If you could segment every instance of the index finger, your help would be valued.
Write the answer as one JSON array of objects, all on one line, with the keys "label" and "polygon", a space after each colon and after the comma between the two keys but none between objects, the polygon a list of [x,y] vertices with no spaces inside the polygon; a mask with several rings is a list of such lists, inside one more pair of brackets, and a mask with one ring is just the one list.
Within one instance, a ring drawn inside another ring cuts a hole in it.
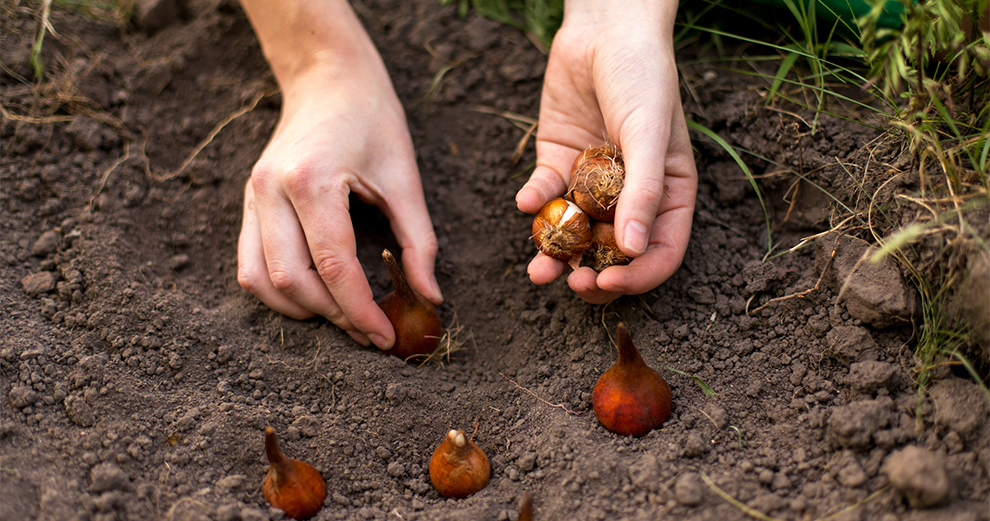
[{"label": "index finger", "polygon": [[[346,182],[342,180],[314,193],[305,190],[294,192],[293,204],[296,208],[308,242],[315,269],[348,320],[380,349],[390,349],[395,343],[395,333],[387,317],[375,301],[366,276],[356,254],[356,243],[349,211],[348,195],[350,191]],[[341,179],[349,176],[338,176],[334,179]]]}]

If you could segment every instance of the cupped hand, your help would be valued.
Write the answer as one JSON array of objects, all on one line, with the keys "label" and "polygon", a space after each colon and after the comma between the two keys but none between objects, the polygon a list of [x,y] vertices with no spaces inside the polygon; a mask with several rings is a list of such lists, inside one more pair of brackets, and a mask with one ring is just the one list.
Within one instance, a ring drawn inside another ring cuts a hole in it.
[{"label": "cupped hand", "polygon": [[365,346],[370,342],[385,350],[395,344],[395,332],[373,297],[372,291],[356,254],[356,239],[349,212],[349,194],[353,192],[362,200],[378,207],[388,218],[401,249],[404,269],[412,287],[438,305],[443,299],[433,272],[438,243],[427,211],[405,114],[377,53],[372,58],[312,65],[289,84],[282,84],[283,100],[282,114],[274,134],[246,184],[243,224],[238,247],[238,279],[241,285],[277,312],[299,320],[322,314]]},{"label": "cupped hand", "polygon": [[[634,258],[630,265],[609,267],[600,273],[583,266],[568,275],[568,285],[587,302],[601,304],[625,294],[641,294],[658,286],[672,275],[682,262],[690,234],[697,188],[697,174],[680,98],[672,41],[673,10],[663,2],[664,9],[633,9],[619,4],[596,10],[576,1],[577,8],[566,7],[564,21],[553,42],[544,81],[537,138],[537,166],[528,182],[517,192],[516,201],[520,210],[534,214],[548,201],[565,193],[574,159],[586,147],[603,143],[606,134],[622,149],[626,170],[625,183],[616,207],[615,224],[617,244],[625,254]],[[527,271],[535,284],[547,284],[562,276],[568,265],[540,253],[531,262]]]}]

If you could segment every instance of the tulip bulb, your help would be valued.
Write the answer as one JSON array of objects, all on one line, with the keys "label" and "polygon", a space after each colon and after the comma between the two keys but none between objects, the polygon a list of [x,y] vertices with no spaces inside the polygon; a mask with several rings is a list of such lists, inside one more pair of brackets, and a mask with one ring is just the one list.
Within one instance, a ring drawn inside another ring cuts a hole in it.
[{"label": "tulip bulb", "polygon": [[273,507],[283,510],[288,517],[303,520],[311,518],[322,508],[326,495],[326,486],[324,478],[314,467],[300,460],[287,458],[280,450],[275,430],[270,426],[265,428],[264,435],[265,450],[270,466],[262,487],[264,497]]},{"label": "tulip bulb", "polygon": [[532,499],[532,493],[526,492],[523,497],[521,502],[519,514],[516,521],[533,521]]},{"label": "tulip bulb", "polygon": [[642,436],[662,425],[669,416],[673,405],[669,386],[659,373],[648,366],[643,360],[636,349],[624,325],[620,323],[617,332],[618,358],[614,365],[601,376],[593,390],[593,408],[597,417],[604,427],[613,432],[624,435]]},{"label": "tulip bulb", "polygon": [[575,159],[572,169],[567,197],[573,201],[593,219],[600,221],[614,221],[615,207],[624,183],[624,161],[621,151],[608,137],[603,145],[586,149]]},{"label": "tulip bulb", "polygon": [[411,288],[393,255],[386,248],[382,255],[393,281],[394,291],[381,298],[378,303],[394,328],[396,336],[395,345],[387,352],[404,360],[417,355],[427,355],[433,352],[441,337],[441,321],[435,306],[424,297]]},{"label": "tulip bulb", "polygon": [[583,253],[590,247],[591,233],[590,221],[587,215],[575,204],[562,198],[557,198],[544,205],[535,217],[532,228],[533,238],[539,250],[545,254],[555,259],[566,262]]},{"label": "tulip bulb", "polygon": [[613,223],[596,221],[592,225],[592,243],[588,252],[591,258],[592,266],[594,270],[600,272],[611,266],[627,264],[632,260],[620,250],[616,242],[614,227]]},{"label": "tulip bulb", "polygon": [[473,440],[466,438],[464,432],[459,429],[451,429],[432,455],[429,468],[430,479],[434,486],[441,495],[451,498],[464,498],[481,490],[488,482],[490,475],[490,466],[488,458]]}]

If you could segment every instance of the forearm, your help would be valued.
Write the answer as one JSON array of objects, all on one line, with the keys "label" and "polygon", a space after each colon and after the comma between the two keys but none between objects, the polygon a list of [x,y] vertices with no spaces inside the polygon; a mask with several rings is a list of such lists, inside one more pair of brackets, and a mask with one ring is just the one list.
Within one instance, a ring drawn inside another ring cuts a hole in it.
[{"label": "forearm", "polygon": [[678,0],[636,0],[625,2],[618,2],[606,0],[566,0],[564,12],[564,23],[595,24],[607,24],[632,22],[650,25],[663,31],[664,36],[672,37],[674,22],[678,6]]},{"label": "forearm", "polygon": [[374,45],[347,0],[240,0],[260,42],[263,51],[283,91],[290,90],[297,79],[303,77],[311,70],[328,67],[345,72],[351,64],[366,63],[370,60],[379,61]]}]

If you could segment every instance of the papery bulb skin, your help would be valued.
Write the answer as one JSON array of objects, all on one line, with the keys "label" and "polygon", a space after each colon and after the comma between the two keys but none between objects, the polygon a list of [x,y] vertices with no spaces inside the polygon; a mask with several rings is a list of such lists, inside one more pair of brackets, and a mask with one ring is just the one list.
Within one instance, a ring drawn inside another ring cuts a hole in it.
[{"label": "papery bulb skin", "polygon": [[387,352],[404,360],[417,355],[422,356],[428,355],[435,350],[441,337],[441,320],[435,306],[427,299],[411,288],[393,255],[386,249],[382,254],[393,281],[394,291],[382,297],[378,303],[394,328],[396,336],[395,344]]},{"label": "papery bulb skin", "polygon": [[591,233],[590,219],[577,205],[562,198],[557,198],[545,204],[537,214],[532,225],[532,233],[534,241],[538,249],[545,254],[555,259],[566,262],[577,256],[582,254],[590,247]]},{"label": "papery bulb skin", "polygon": [[483,489],[490,477],[490,464],[488,458],[473,440],[466,438],[463,431],[459,429],[451,429],[432,455],[429,470],[431,482],[440,494],[449,498],[465,498]]},{"label": "papery bulb skin", "polygon": [[595,271],[600,272],[609,267],[617,265],[627,265],[632,259],[625,255],[618,247],[615,237],[614,226],[612,222],[607,222],[595,221],[592,225],[592,234],[591,247],[588,252],[591,259],[592,266]]},{"label": "papery bulb skin", "polygon": [[600,221],[614,221],[615,207],[624,183],[624,160],[621,152],[611,139],[607,139],[603,145],[586,149],[576,158],[572,168],[568,190],[566,197],[573,201],[593,219]]},{"label": "papery bulb skin", "polygon": [[673,405],[669,386],[659,373],[648,366],[643,360],[636,349],[624,325],[620,323],[618,327],[617,336],[618,358],[614,365],[601,376],[594,389],[592,398],[595,414],[605,428],[617,434],[640,437],[659,427],[668,419]]},{"label": "papery bulb skin", "polygon": [[270,426],[265,428],[265,450],[270,466],[262,487],[264,497],[273,507],[283,510],[286,516],[294,519],[305,520],[315,516],[322,507],[326,496],[326,485],[323,477],[314,467],[300,460],[287,458],[280,450],[275,430]]}]

